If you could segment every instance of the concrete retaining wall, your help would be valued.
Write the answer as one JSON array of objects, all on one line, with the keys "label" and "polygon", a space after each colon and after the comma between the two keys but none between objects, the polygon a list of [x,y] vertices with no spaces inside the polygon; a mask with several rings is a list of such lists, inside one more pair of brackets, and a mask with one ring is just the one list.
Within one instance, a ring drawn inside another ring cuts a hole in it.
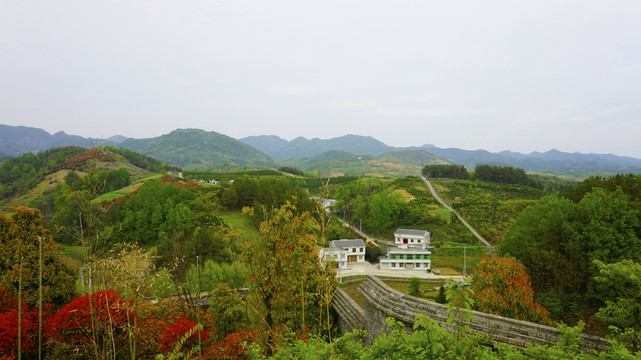
[{"label": "concrete retaining wall", "polygon": [[[334,299],[334,306],[340,317],[341,332],[345,333],[349,329],[359,328],[367,330],[370,335],[370,342],[378,336],[381,331],[388,331],[384,322],[387,317],[392,317],[404,323],[410,332],[417,313],[422,313],[435,320],[442,326],[450,331],[454,330],[453,325],[445,324],[448,316],[444,305],[403,294],[391,288],[377,278],[370,276],[360,285],[359,290],[365,298],[365,306],[363,310],[340,289]],[[552,345],[556,343],[560,335],[559,331],[552,327],[479,312],[473,310],[474,319],[469,325],[472,331],[488,334],[493,341],[507,343],[524,350],[528,344],[537,345]],[[602,338],[583,334],[582,350],[604,350],[608,342]],[[357,319],[362,316],[361,320]]]},{"label": "concrete retaining wall", "polygon": [[363,310],[346,292],[339,288],[338,288],[333,298],[333,306],[339,316],[339,327],[341,334],[344,334],[352,331],[356,329],[364,329],[365,314]]}]

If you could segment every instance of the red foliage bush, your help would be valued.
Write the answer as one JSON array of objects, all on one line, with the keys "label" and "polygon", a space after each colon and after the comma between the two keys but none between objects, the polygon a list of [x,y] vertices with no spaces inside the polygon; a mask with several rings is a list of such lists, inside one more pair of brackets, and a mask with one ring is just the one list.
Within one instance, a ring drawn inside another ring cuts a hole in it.
[{"label": "red foliage bush", "polygon": [[247,347],[245,346],[255,341],[256,337],[255,333],[242,329],[231,333],[226,336],[225,340],[220,342],[213,347],[210,352],[207,352],[208,357],[211,358],[227,360],[238,359],[242,360],[249,359],[246,355]]},{"label": "red foliage bush", "polygon": [[[166,352],[172,350],[181,338],[199,324],[195,322],[188,320],[184,316],[177,319],[162,332],[162,346],[161,351]],[[201,342],[208,340],[208,336],[211,329],[209,330],[201,330],[193,333],[183,345],[183,348],[191,348],[197,344],[198,334],[200,333]]]},{"label": "red foliage bush", "polygon": [[[89,354],[94,347],[102,346],[94,341],[94,337],[100,341],[107,341],[112,335],[117,347],[126,346],[126,329],[128,316],[133,322],[133,316],[129,310],[127,302],[119,297],[113,290],[102,290],[91,295],[87,294],[72,301],[66,305],[52,317],[49,327],[49,334],[55,343],[78,349],[78,354]],[[94,325],[92,330],[92,320]]]},{"label": "red foliage bush", "polygon": [[[18,332],[18,310],[15,308],[10,311],[0,314],[0,355],[6,355],[8,356],[17,354]],[[25,354],[34,351],[34,342],[37,349],[37,335],[38,333],[37,310],[34,318],[31,309],[23,307],[21,330],[22,336],[22,350]],[[35,341],[31,338],[30,334],[35,334],[36,338]]]},{"label": "red foliage bush", "polygon": [[493,258],[485,257],[479,261],[474,272],[474,279],[472,283],[476,309],[480,311],[527,321],[553,326],[557,325],[548,318],[549,312],[542,306],[534,300],[534,291],[531,286],[530,278],[523,265],[512,258]]},{"label": "red foliage bush", "polygon": [[[4,288],[0,288],[0,359],[11,359],[17,357],[18,329],[18,304],[17,297],[12,295],[8,289]],[[31,307],[25,304],[23,299],[22,308],[22,313],[21,330],[22,336],[21,345],[23,354],[27,355],[32,354],[37,350],[38,336],[38,323],[39,311],[37,307]],[[43,322],[46,322],[51,316],[51,305],[45,303],[43,306]],[[44,344],[47,339],[43,339]]]},{"label": "red foliage bush", "polygon": [[[164,300],[157,304],[150,304],[146,303],[140,304],[138,313],[139,317],[138,330],[139,335],[138,353],[140,357],[154,359],[158,353],[172,351],[178,340],[189,330],[196,326],[194,309],[189,310],[191,318],[187,318],[185,304],[180,300]],[[200,323],[204,326],[201,335],[203,354],[213,348],[216,336],[215,329],[215,320],[210,312],[200,311]],[[183,350],[193,348],[197,343],[198,334],[194,334],[187,343],[182,346]]]}]

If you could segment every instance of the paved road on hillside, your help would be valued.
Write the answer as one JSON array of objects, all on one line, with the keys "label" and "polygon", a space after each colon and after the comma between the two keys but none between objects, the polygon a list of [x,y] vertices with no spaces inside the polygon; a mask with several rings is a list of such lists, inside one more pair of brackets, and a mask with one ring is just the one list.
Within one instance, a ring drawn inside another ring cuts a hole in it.
[{"label": "paved road on hillside", "polygon": [[434,198],[438,201],[446,208],[452,211],[471,232],[492,252],[494,251],[494,247],[477,232],[461,215],[448,204],[444,201],[436,191],[429,180],[428,180],[423,176],[421,176],[422,180],[424,181],[431,193]]}]

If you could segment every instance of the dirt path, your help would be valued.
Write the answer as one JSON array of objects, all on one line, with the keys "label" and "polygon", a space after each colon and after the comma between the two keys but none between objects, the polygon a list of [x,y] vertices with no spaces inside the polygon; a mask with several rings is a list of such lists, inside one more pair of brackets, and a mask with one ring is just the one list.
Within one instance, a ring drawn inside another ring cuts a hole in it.
[{"label": "dirt path", "polygon": [[428,180],[423,176],[420,177],[425,183],[430,191],[433,197],[443,206],[448,209],[452,211],[471,232],[486,246],[491,253],[495,252],[494,251],[494,247],[475,230],[461,215],[448,204],[443,200],[434,188],[429,180]]}]

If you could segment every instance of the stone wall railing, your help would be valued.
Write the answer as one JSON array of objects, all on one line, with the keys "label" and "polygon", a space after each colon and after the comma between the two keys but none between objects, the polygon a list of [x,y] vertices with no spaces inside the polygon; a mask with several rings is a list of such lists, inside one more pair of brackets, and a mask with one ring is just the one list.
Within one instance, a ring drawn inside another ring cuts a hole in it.
[{"label": "stone wall railing", "polygon": [[[417,313],[422,313],[435,320],[442,326],[450,331],[454,331],[453,325],[446,323],[448,316],[444,305],[403,294],[391,288],[377,278],[370,276],[360,285],[359,290],[365,298],[365,308],[361,309],[346,293],[339,289],[334,298],[334,306],[340,318],[341,332],[345,332],[357,328],[366,329],[370,335],[370,343],[382,331],[389,331],[384,321],[388,317],[392,317],[404,323],[410,332]],[[488,334],[493,341],[506,343],[513,345],[520,349],[525,349],[528,344],[537,345],[552,345],[556,343],[560,335],[559,331],[552,327],[479,312],[473,310],[474,319],[469,325],[472,331]],[[599,337],[582,334],[583,340],[580,348],[586,351],[593,350],[605,350],[608,341]]]},{"label": "stone wall railing", "polygon": [[352,331],[356,329],[364,329],[365,314],[362,309],[346,292],[339,288],[338,288],[333,298],[333,306],[339,316],[339,327],[341,334],[344,334]]}]

